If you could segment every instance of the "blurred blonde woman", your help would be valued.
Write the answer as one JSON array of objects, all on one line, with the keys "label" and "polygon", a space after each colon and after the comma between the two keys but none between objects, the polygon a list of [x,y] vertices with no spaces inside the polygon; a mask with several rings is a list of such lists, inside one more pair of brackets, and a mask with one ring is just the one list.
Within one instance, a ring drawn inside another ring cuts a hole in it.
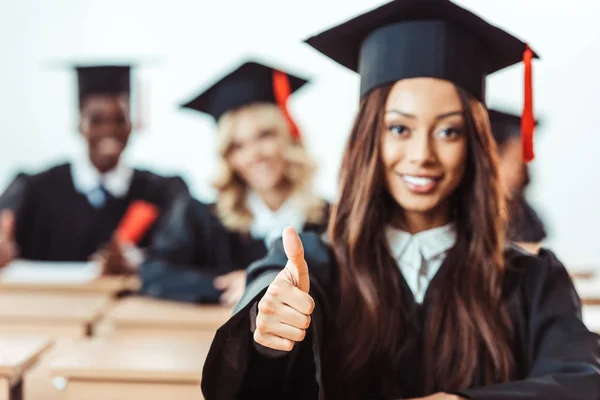
[{"label": "blurred blonde woman", "polygon": [[152,296],[189,302],[235,304],[243,294],[246,279],[245,268],[254,261],[265,256],[271,243],[280,236],[285,226],[294,226],[297,230],[322,232],[325,228],[328,216],[328,204],[313,193],[313,176],[316,168],[303,143],[299,130],[287,111],[286,101],[289,95],[302,87],[307,81],[255,62],[247,62],[183,106],[212,116],[217,123],[219,163],[214,186],[218,192],[216,204],[206,205],[194,199],[182,200],[172,213],[169,222],[159,234],[150,256],[142,267],[143,292]]}]

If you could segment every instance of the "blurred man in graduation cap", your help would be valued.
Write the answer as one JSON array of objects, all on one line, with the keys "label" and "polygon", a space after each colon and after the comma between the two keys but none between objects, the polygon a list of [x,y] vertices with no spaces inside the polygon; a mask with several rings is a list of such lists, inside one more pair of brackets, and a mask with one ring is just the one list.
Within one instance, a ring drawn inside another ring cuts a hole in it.
[{"label": "blurred man in graduation cap", "polygon": [[313,193],[312,179],[315,168],[296,125],[287,109],[287,98],[306,84],[306,80],[258,62],[248,61],[230,72],[182,106],[209,115],[218,125],[219,170],[214,184],[218,192],[216,204],[208,206],[192,199],[177,207],[165,228],[160,231],[141,272],[143,280],[142,291],[153,296],[189,302],[219,302],[225,305],[233,305],[238,301],[245,288],[245,268],[254,261],[266,255],[269,245],[279,237],[286,226],[290,225],[301,231],[324,231],[327,222],[328,203]]},{"label": "blurred man in graduation cap", "polygon": [[509,198],[508,204],[509,214],[508,239],[518,243],[529,251],[537,252],[542,242],[546,237],[546,231],[543,223],[526,199],[525,191],[530,182],[530,178],[528,166],[523,160],[522,153],[521,128],[521,116],[490,108],[489,113],[492,130],[498,149],[500,162],[499,167]]},{"label": "blurred man in graduation cap", "polygon": [[79,131],[87,146],[87,154],[83,154],[72,162],[58,165],[35,175],[20,173],[0,198],[0,267],[17,258],[44,261],[87,261],[93,256],[102,262],[105,273],[126,273],[139,264],[139,252],[128,250],[148,246],[152,228],[167,211],[176,198],[189,195],[186,185],[180,177],[163,177],[147,171],[132,168],[123,163],[122,155],[128,143],[132,130],[130,99],[131,87],[131,67],[127,65],[77,66],[79,115]]}]

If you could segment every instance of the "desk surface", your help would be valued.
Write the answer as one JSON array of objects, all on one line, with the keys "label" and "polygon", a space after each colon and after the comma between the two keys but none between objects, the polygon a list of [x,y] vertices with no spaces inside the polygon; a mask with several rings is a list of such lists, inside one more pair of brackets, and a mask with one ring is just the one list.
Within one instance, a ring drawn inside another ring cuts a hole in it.
[{"label": "desk surface", "polygon": [[51,365],[52,376],[70,379],[87,380],[133,381],[140,382],[172,382],[200,384],[203,364],[209,349],[209,343],[180,342],[167,339],[134,339],[97,338],[89,340],[85,340],[75,343],[64,352],[54,359]]},{"label": "desk surface", "polygon": [[50,294],[15,292],[0,292],[0,321],[7,322],[17,322],[34,320],[36,322],[90,322],[96,320],[112,301],[107,295],[72,295]]},{"label": "desk surface", "polygon": [[567,269],[572,278],[576,280],[583,280],[596,279],[600,278],[600,265],[593,265],[587,264],[589,265],[567,265]]},{"label": "desk surface", "polygon": [[125,291],[137,291],[141,285],[138,277],[107,276],[98,278],[85,283],[76,283],[78,284],[54,282],[49,283],[37,282],[5,282],[0,277],[0,292],[23,292],[58,293],[91,294],[103,294],[112,296]]},{"label": "desk surface", "polygon": [[18,380],[23,373],[40,355],[44,351],[51,346],[51,341],[48,337],[28,336],[16,336],[0,335],[0,376],[7,378],[11,381]]},{"label": "desk surface", "polygon": [[209,328],[215,330],[227,321],[231,317],[232,309],[218,306],[204,306],[177,302],[165,301],[142,297],[130,297],[118,302],[112,309],[107,312],[106,317],[107,321],[113,322],[116,326],[123,325],[142,327],[177,327],[196,329],[202,329]]},{"label": "desk surface", "polygon": [[64,352],[72,346],[73,342],[80,339],[60,339],[54,341],[53,345],[39,357],[36,363],[26,370],[22,378],[23,384],[23,400],[61,400],[60,392],[58,392],[52,382],[50,366],[56,357]]}]

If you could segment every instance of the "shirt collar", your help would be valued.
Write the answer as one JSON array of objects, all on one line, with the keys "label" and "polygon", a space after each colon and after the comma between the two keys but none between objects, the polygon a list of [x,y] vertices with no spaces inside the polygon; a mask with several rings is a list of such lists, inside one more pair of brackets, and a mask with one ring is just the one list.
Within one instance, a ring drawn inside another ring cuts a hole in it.
[{"label": "shirt collar", "polygon": [[[386,236],[388,244],[393,256],[398,260],[411,262],[413,258],[407,250],[410,243],[415,245],[410,248],[416,247],[425,261],[429,261],[438,256],[446,252],[456,244],[456,230],[454,222],[446,225],[417,233],[418,234],[411,234],[405,231],[389,226],[386,229]],[[407,258],[407,260],[402,259]]]},{"label": "shirt collar", "polygon": [[281,237],[283,230],[288,226],[292,226],[298,231],[302,230],[306,221],[306,216],[302,209],[297,205],[297,200],[294,196],[290,196],[277,210],[273,211],[269,207],[258,194],[251,192],[248,195],[247,202],[249,209],[253,216],[252,226],[250,232],[252,237],[256,239],[263,239],[268,247],[275,239]]},{"label": "shirt collar", "polygon": [[71,165],[71,173],[76,191],[83,194],[87,195],[94,191],[102,184],[109,193],[115,197],[120,198],[125,196],[128,192],[133,176],[133,169],[121,163],[111,170],[103,174],[98,171],[87,157],[76,159]]}]

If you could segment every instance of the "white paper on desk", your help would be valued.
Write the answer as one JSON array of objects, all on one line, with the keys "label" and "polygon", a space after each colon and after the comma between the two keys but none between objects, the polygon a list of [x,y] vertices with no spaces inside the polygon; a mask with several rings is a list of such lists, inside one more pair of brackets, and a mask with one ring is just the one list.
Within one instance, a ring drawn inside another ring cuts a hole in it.
[{"label": "white paper on desk", "polygon": [[88,283],[94,280],[100,276],[101,270],[100,265],[96,262],[48,262],[24,260],[16,260],[0,271],[0,280],[4,283],[23,283],[46,284],[71,284],[75,285]]}]

